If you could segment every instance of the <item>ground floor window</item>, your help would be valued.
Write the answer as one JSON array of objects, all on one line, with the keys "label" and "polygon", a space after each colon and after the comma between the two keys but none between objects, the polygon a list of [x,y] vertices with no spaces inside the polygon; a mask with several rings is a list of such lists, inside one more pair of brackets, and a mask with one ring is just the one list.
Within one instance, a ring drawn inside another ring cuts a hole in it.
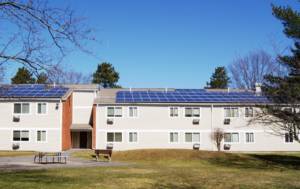
[{"label": "ground floor window", "polygon": [[29,141],[29,130],[14,130],[13,133],[13,141]]},{"label": "ground floor window", "polygon": [[293,133],[291,132],[287,133],[285,133],[285,142],[288,143],[293,143]]},{"label": "ground floor window", "polygon": [[239,133],[225,133],[224,136],[224,142],[230,143],[234,143],[239,142]]},{"label": "ground floor window", "polygon": [[198,132],[190,133],[192,132],[188,133],[185,133],[185,142],[200,142],[200,133]]},{"label": "ground floor window", "polygon": [[122,133],[120,132],[108,132],[107,135],[107,142],[122,142]]},{"label": "ground floor window", "polygon": [[137,142],[138,140],[138,136],[137,132],[130,132],[129,135],[129,142]]},{"label": "ground floor window", "polygon": [[37,133],[37,142],[46,142],[46,131],[44,130],[38,130]]},{"label": "ground floor window", "polygon": [[247,143],[254,143],[254,133],[252,132],[247,132],[246,134],[245,132],[246,142]]},{"label": "ground floor window", "polygon": [[173,143],[177,143],[178,141],[178,132],[171,132],[170,135],[170,142]]}]

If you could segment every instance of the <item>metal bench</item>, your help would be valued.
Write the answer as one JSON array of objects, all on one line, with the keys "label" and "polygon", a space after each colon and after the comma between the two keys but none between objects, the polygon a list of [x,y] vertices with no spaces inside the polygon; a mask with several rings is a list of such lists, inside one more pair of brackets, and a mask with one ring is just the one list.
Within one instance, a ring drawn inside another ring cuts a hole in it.
[{"label": "metal bench", "polygon": [[41,152],[37,153],[34,157],[34,163],[45,164],[53,163],[51,164],[57,163],[61,163],[66,164],[67,162],[67,160],[68,156],[62,155],[62,153],[61,152],[53,153],[44,152]]}]

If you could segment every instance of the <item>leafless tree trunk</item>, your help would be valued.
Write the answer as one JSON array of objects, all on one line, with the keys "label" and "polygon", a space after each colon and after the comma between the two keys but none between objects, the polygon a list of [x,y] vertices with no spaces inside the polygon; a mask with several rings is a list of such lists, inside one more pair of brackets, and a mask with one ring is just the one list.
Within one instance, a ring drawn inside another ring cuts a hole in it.
[{"label": "leafless tree trunk", "polygon": [[234,60],[229,66],[229,70],[231,74],[231,78],[233,86],[233,87],[237,88],[248,89],[254,89],[255,87],[255,83],[262,83],[264,80],[264,76],[268,74],[276,75],[283,74],[284,71],[281,65],[270,55],[264,51],[262,50],[256,50],[258,51],[250,52],[247,56],[243,57],[239,57]]},{"label": "leafless tree trunk", "polygon": [[221,149],[221,143],[224,137],[224,133],[222,129],[218,128],[216,128],[211,134],[211,138],[215,143],[217,147],[218,151],[222,150]]},{"label": "leafless tree trunk", "polygon": [[2,66],[0,66],[0,83],[4,81],[5,73],[5,68]]},{"label": "leafless tree trunk", "polygon": [[36,73],[42,70],[46,70],[58,63],[71,51],[75,49],[90,53],[90,52],[83,47],[87,44],[86,43],[94,39],[91,35],[91,29],[87,28],[83,23],[83,19],[76,16],[73,10],[69,8],[65,8],[51,7],[47,1],[35,0],[0,0],[0,66],[7,63],[17,62],[28,68],[33,72]]}]

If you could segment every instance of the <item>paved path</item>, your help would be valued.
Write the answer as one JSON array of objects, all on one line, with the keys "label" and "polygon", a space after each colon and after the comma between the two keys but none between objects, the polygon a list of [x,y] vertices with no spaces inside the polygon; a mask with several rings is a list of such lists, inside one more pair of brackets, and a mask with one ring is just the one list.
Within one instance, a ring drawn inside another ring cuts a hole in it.
[{"label": "paved path", "polygon": [[59,168],[63,168],[84,167],[94,167],[101,166],[99,167],[118,166],[122,166],[127,165],[129,164],[118,162],[97,162],[93,160],[87,160],[79,158],[69,157],[67,164],[37,164],[33,163],[33,156],[21,156],[19,157],[0,157],[0,173],[1,171],[22,170],[27,170],[42,169]]}]

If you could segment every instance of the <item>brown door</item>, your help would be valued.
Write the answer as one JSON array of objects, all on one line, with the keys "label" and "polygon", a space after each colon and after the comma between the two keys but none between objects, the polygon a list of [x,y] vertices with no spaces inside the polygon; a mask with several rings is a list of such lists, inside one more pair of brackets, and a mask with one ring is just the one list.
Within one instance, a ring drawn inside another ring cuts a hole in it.
[{"label": "brown door", "polygon": [[87,148],[87,132],[80,132],[80,148]]}]

